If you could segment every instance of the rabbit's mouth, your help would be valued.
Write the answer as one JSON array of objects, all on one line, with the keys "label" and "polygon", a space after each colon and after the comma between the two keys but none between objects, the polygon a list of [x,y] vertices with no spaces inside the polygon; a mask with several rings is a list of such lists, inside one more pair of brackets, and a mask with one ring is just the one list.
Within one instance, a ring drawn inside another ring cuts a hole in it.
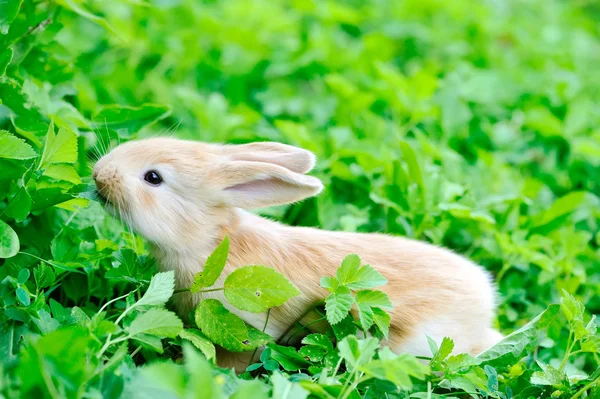
[{"label": "rabbit's mouth", "polygon": [[94,191],[95,196],[100,203],[105,206],[112,203],[110,201],[100,190],[96,189]]}]

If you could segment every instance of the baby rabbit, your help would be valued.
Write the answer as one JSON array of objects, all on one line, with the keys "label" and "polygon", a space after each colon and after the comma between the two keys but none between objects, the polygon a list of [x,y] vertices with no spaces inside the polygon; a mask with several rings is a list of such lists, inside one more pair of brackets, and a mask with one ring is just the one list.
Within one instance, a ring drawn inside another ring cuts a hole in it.
[{"label": "baby rabbit", "polygon": [[[502,336],[490,327],[494,316],[494,290],[488,274],[480,267],[450,251],[422,242],[379,234],[366,234],[324,231],[320,229],[288,226],[251,214],[245,210],[295,202],[318,194],[323,188],[319,179],[305,175],[315,164],[315,156],[306,150],[277,143],[254,143],[242,145],[220,145],[166,138],[153,138],[122,144],[100,159],[94,167],[93,177],[110,213],[117,213],[151,243],[151,251],[158,261],[161,270],[175,270],[177,289],[189,288],[196,273],[200,272],[207,257],[227,234],[230,240],[230,252],[223,276],[214,286],[222,286],[227,274],[243,265],[267,265],[284,274],[303,294],[272,310],[266,332],[277,339],[301,314],[328,294],[319,285],[320,277],[334,274],[345,255],[356,253],[388,279],[388,284],[382,287],[394,304],[388,345],[395,351],[425,356],[431,355],[426,335],[438,342],[447,335],[455,341],[455,352],[477,354],[500,340]],[[201,299],[199,294],[179,293],[173,299],[179,312],[185,316]],[[262,329],[266,315],[250,313],[227,307],[257,329]],[[228,306],[221,291],[201,295],[219,299]]]}]

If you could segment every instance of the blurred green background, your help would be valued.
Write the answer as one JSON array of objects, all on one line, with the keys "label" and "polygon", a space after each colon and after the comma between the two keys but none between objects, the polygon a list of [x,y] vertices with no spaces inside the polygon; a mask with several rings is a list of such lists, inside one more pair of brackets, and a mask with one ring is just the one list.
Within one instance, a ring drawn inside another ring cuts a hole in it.
[{"label": "blurred green background", "polygon": [[[450,1],[434,0],[214,0],[24,1],[11,26],[6,13],[0,20],[0,66],[8,64],[0,85],[0,126],[25,138],[37,149],[41,148],[51,118],[57,126],[72,129],[79,137],[79,157],[74,164],[84,183],[89,181],[89,164],[94,158],[94,148],[160,133],[198,140],[238,143],[268,139],[313,150],[319,159],[315,173],[327,188],[319,197],[294,205],[265,210],[264,214],[295,224],[338,230],[380,232],[417,238],[450,247],[487,267],[499,285],[498,327],[506,333],[518,328],[559,298],[563,289],[579,298],[591,313],[600,313],[600,73],[600,7],[597,1],[525,0]],[[65,286],[53,293],[64,305],[97,308],[97,304],[124,291],[124,285],[148,280],[125,272],[105,276],[108,264],[117,267],[126,261],[92,245],[101,239],[132,246],[115,223],[103,219],[103,211],[93,202],[73,220],[69,209],[86,201],[69,203],[32,215],[34,224],[6,218],[18,233],[23,248],[45,258],[86,264],[88,292],[79,294],[75,288],[83,277],[64,276]],[[549,336],[560,344],[539,355],[551,364],[560,363],[568,331],[556,325]],[[86,234],[62,237],[62,223],[78,219]],[[3,203],[15,193],[16,181],[2,180],[0,190]],[[592,371],[594,354],[576,359],[573,369]],[[83,191],[75,177],[71,185],[55,186],[72,193]],[[4,264],[21,266],[33,261],[20,255]],[[43,235],[36,239],[31,229],[43,218]]]}]

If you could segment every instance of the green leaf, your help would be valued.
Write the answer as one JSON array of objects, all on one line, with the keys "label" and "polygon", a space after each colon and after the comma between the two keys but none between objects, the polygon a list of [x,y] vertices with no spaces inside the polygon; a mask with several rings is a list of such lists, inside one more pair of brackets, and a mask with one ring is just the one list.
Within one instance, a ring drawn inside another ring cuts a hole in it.
[{"label": "green leaf", "polygon": [[399,389],[408,390],[412,389],[413,385],[411,378],[415,378],[423,381],[429,373],[429,367],[410,355],[403,354],[392,359],[383,359],[373,360],[360,368],[367,376],[383,380],[387,380],[395,384]]},{"label": "green leaf", "polygon": [[8,48],[0,52],[0,77],[2,77],[6,72],[6,70],[8,66],[12,60],[13,56],[13,52],[12,48]]},{"label": "green leaf", "polygon": [[408,143],[403,141],[404,142],[400,142],[400,147],[402,151],[403,158],[406,163],[408,167],[408,174],[412,181],[416,183],[419,188],[421,192],[422,197],[424,197],[425,191],[425,187],[422,174],[421,169],[417,160],[416,154]]},{"label": "green leaf", "polygon": [[55,164],[47,167],[44,172],[44,175],[52,178],[58,180],[66,181],[75,184],[81,184],[81,179],[73,166],[66,164]]},{"label": "green leaf", "polygon": [[306,399],[310,393],[303,388],[300,384],[292,382],[287,379],[280,373],[276,371],[271,377],[271,381],[273,385],[273,392],[272,399]]},{"label": "green leaf", "polygon": [[0,158],[4,158],[22,160],[31,159],[37,157],[38,155],[29,144],[28,144],[22,139],[4,130],[0,130]]},{"label": "green leaf", "polygon": [[22,287],[18,287],[16,290],[16,294],[17,298],[22,305],[26,307],[30,305],[30,297],[26,290]]},{"label": "green leaf", "polygon": [[346,285],[347,283],[356,281],[356,277],[361,265],[361,259],[357,254],[352,254],[345,257],[341,265],[337,270],[336,275],[337,279],[341,284]]},{"label": "green leaf", "polygon": [[23,284],[28,280],[30,276],[30,272],[29,269],[23,268],[25,269],[21,269],[18,274],[17,280],[19,284]]},{"label": "green leaf", "polygon": [[0,258],[10,258],[14,256],[19,252],[20,246],[19,238],[13,229],[7,224],[4,221],[0,220]]},{"label": "green leaf", "polygon": [[152,278],[148,289],[141,299],[136,304],[136,306],[141,306],[148,305],[157,306],[164,305],[173,294],[175,285],[175,278],[174,271],[168,271],[155,274]]},{"label": "green leaf", "polygon": [[153,335],[145,334],[139,334],[130,338],[141,343],[143,347],[153,350],[159,353],[163,353],[163,348],[161,338]]},{"label": "green leaf", "polygon": [[309,360],[313,362],[318,362],[322,361],[326,353],[326,351],[324,348],[310,345],[306,345],[308,346],[304,346],[298,350],[298,354],[304,358]]},{"label": "green leaf", "polygon": [[334,277],[330,277],[326,276],[327,277],[322,277],[320,280],[320,286],[324,288],[325,288],[331,292],[335,291],[339,285],[339,284],[338,280]]},{"label": "green leaf", "polygon": [[389,329],[390,325],[391,317],[387,312],[382,309],[374,307],[372,308],[373,314],[373,320],[375,324],[379,329],[385,338],[388,339],[389,335]]},{"label": "green leaf", "polygon": [[114,28],[106,19],[93,14],[72,0],[58,0],[63,6],[67,8],[76,13],[82,17],[99,25],[111,32],[116,36],[119,36],[119,32],[114,29]]},{"label": "green leaf", "polygon": [[350,369],[358,367],[370,361],[373,357],[379,345],[379,341],[373,337],[359,340],[356,336],[348,336],[339,342],[337,347],[342,357]]},{"label": "green leaf", "polygon": [[381,291],[369,290],[362,290],[357,292],[356,292],[354,300],[359,305],[365,305],[371,307],[378,307],[383,309],[392,310],[393,306],[387,294]]},{"label": "green leaf", "polygon": [[41,167],[44,168],[52,164],[59,163],[75,163],[77,159],[77,135],[73,130],[67,127],[61,127],[56,135],[54,133],[54,127],[53,123],[50,123],[45,142],[44,149],[42,154]]},{"label": "green leaf", "polygon": [[212,286],[220,276],[226,264],[229,251],[229,244],[230,246],[228,235],[223,240],[215,249],[206,261],[202,272],[197,273],[194,278],[194,281],[190,289],[192,293],[198,292],[203,288]]},{"label": "green leaf", "polygon": [[353,290],[367,289],[372,288],[383,285],[387,284],[387,279],[383,276],[376,270],[369,265],[365,265],[361,267],[355,277],[355,280],[346,284],[347,287]]},{"label": "green leaf", "polygon": [[144,127],[164,118],[170,114],[169,107],[161,106],[154,104],[144,104],[139,107],[134,107],[115,105],[111,105],[103,107],[94,115],[93,120],[100,128],[109,129],[118,131],[123,135],[127,137],[139,131]]},{"label": "green leaf", "polygon": [[54,188],[43,189],[39,189],[32,193],[32,204],[31,211],[35,211],[45,209],[62,203],[70,200],[74,198],[73,194],[63,192],[63,188],[54,187]]},{"label": "green leaf", "polygon": [[371,326],[373,325],[374,321],[374,314],[371,307],[367,304],[359,303],[357,304],[359,320],[361,327],[364,331],[368,331]]},{"label": "green leaf", "polygon": [[305,345],[309,345],[319,347],[329,351],[333,350],[333,345],[330,339],[324,334],[315,333],[308,335],[302,339],[301,343]]},{"label": "green leaf", "polygon": [[338,323],[348,315],[353,303],[353,299],[348,288],[341,286],[335,292],[330,294],[325,300],[325,307],[327,319],[330,324],[334,325]]},{"label": "green leaf", "polygon": [[0,159],[0,170],[2,170],[2,173],[0,173],[0,182],[8,180],[14,180],[19,179],[26,173],[27,169],[20,160],[16,160]]},{"label": "green leaf", "polygon": [[573,191],[556,200],[550,207],[532,218],[532,228],[535,228],[546,225],[559,218],[573,212],[578,209],[588,196],[588,193],[584,191]]},{"label": "green leaf", "polygon": [[[270,397],[268,394],[269,388],[266,384],[258,380],[252,380],[250,381],[241,381],[236,392],[228,399],[246,399],[250,398],[255,399],[269,399]],[[260,364],[257,365],[260,366]],[[195,397],[198,398],[198,396]]]},{"label": "green leaf", "polygon": [[270,308],[281,305],[291,298],[301,294],[299,290],[280,273],[271,268],[263,266],[247,266],[234,270],[226,279],[224,285],[224,292],[225,296],[231,304],[242,310],[258,313],[264,312]]},{"label": "green leaf", "polygon": [[165,309],[159,308],[152,308],[146,312],[138,315],[131,323],[128,330],[131,337],[141,334],[146,334],[161,337],[169,337],[174,338],[183,330],[183,324],[176,314]]},{"label": "green leaf", "polygon": [[533,373],[530,379],[530,383],[537,385],[548,385],[553,386],[556,388],[561,388],[567,380],[567,378],[565,374],[548,364],[541,363],[538,359],[537,364],[542,370],[541,372],[539,371]]},{"label": "green leaf", "polygon": [[16,220],[14,221],[20,222],[24,220],[29,215],[32,205],[32,200],[26,188],[20,186],[15,195],[9,202],[8,206],[4,210],[5,214],[10,217]]},{"label": "green leaf", "polygon": [[334,324],[331,326],[335,336],[338,341],[350,335],[356,335],[358,329],[355,323],[354,319],[351,314],[347,314],[345,318],[344,318],[338,323]]},{"label": "green leaf", "polygon": [[451,353],[454,348],[454,344],[453,340],[447,337],[444,337],[440,345],[438,351],[434,355],[430,363],[433,365],[438,365],[446,359]]},{"label": "green leaf", "polygon": [[0,31],[4,36],[8,33],[10,25],[16,17],[21,7],[22,0],[6,0],[0,2]]},{"label": "green leaf", "polygon": [[271,349],[271,358],[275,360],[280,363],[283,368],[287,371],[297,371],[301,369],[305,369],[312,364],[309,362],[292,347],[286,346],[282,346],[271,343],[272,344],[268,344],[268,348]]},{"label": "green leaf", "polygon": [[560,305],[561,309],[567,320],[567,321],[571,322],[576,320],[583,322],[583,317],[585,309],[584,305],[580,302],[574,297],[564,290],[560,301]]},{"label": "green leaf", "polygon": [[183,329],[179,334],[180,337],[189,341],[197,348],[201,351],[208,360],[214,361],[216,358],[216,350],[214,345],[200,330],[194,329]]},{"label": "green leaf", "polygon": [[524,326],[507,336],[498,343],[477,356],[477,359],[484,363],[489,364],[495,367],[511,365],[517,363],[520,359],[529,354],[536,348],[540,341],[542,334],[548,326],[552,323],[560,309],[560,305],[551,305],[536,317]]},{"label": "green leaf", "polygon": [[463,368],[480,365],[482,362],[481,360],[472,356],[468,354],[460,354],[455,356],[450,356],[446,359],[446,363],[448,370],[452,371],[456,371]]},{"label": "green leaf", "polygon": [[222,303],[215,299],[206,299],[199,304],[195,311],[195,321],[205,335],[213,342],[232,352],[239,352],[248,351],[253,349],[257,346],[252,344],[247,327],[242,319],[225,308]]}]

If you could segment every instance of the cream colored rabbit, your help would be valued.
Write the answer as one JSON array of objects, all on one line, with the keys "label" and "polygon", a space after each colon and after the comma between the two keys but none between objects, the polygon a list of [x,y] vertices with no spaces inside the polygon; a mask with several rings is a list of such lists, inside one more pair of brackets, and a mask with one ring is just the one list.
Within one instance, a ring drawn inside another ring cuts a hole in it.
[{"label": "cream colored rabbit", "polygon": [[[426,243],[388,235],[333,232],[309,228],[287,226],[253,215],[245,210],[295,202],[317,194],[323,189],[318,178],[305,175],[314,165],[315,155],[302,149],[276,143],[255,143],[243,145],[220,145],[166,138],[155,138],[124,143],[105,156],[94,166],[93,176],[110,212],[117,213],[149,242],[162,270],[175,270],[177,288],[189,288],[195,274],[201,271],[207,257],[227,234],[230,239],[230,253],[223,277],[214,286],[221,286],[226,275],[240,266],[259,264],[273,267],[294,283],[303,294],[271,312],[267,332],[276,338],[312,305],[326,296],[327,292],[318,285],[320,277],[334,274],[342,259],[348,254],[357,253],[390,281],[382,288],[390,297],[393,304],[389,344],[393,350],[426,356],[431,354],[425,335],[439,342],[446,335],[455,341],[455,352],[476,354],[497,342],[502,336],[490,327],[494,316],[494,290],[488,274],[480,267],[452,252]],[[179,312],[185,316],[198,302],[201,297],[187,293],[175,294],[174,300]],[[245,312],[228,307],[254,327],[261,329],[266,315]],[[220,299],[227,305],[221,291],[204,295]]]}]

